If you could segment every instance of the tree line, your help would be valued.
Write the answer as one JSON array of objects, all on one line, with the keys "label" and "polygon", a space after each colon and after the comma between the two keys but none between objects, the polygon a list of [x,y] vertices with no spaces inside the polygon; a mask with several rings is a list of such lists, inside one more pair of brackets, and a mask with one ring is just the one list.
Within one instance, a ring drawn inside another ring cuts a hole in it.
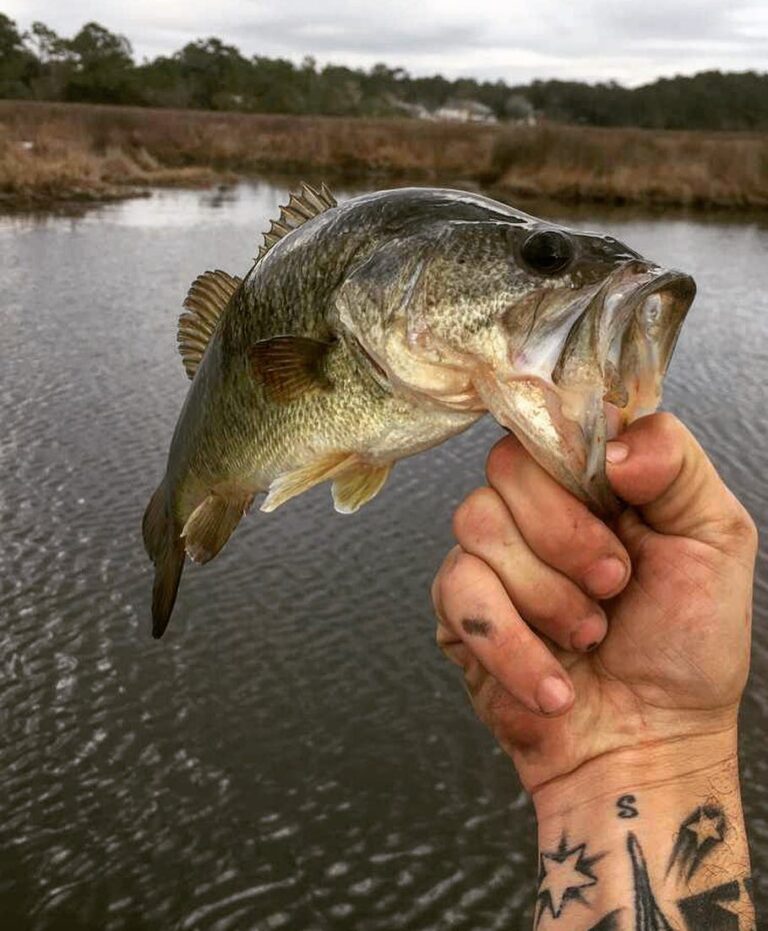
[{"label": "tree line", "polygon": [[235,47],[213,37],[189,43],[174,54],[136,63],[129,40],[94,22],[87,23],[71,38],[62,37],[40,21],[22,33],[14,21],[0,12],[0,98],[49,100],[272,113],[356,116],[391,116],[434,111],[452,101],[471,100],[485,104],[498,120],[524,118],[530,110],[549,120],[603,126],[630,126],[677,129],[740,130],[768,130],[768,73],[707,71],[691,76],[667,77],[633,89],[616,84],[545,80],[519,85],[462,78],[451,81],[442,76],[414,77],[404,70],[377,63],[367,71],[333,64],[321,66],[310,56],[297,65],[289,60],[256,55],[248,59]]}]

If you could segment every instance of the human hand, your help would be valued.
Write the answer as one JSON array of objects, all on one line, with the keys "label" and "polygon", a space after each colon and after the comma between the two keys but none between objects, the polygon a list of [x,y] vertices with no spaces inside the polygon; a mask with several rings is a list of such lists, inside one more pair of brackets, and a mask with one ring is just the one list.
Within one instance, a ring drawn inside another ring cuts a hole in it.
[{"label": "human hand", "polygon": [[453,526],[459,545],[447,557],[433,584],[433,599],[439,619],[437,640],[446,655],[463,668],[473,707],[514,761],[524,785],[533,793],[595,760],[615,760],[618,752],[640,769],[649,749],[675,757],[678,766],[706,765],[702,755],[734,753],[737,710],[748,673],[752,590],[757,535],[752,520],[722,481],[694,437],[670,414],[656,414],[635,422],[611,447],[608,477],[616,493],[631,506],[609,528],[549,477],[511,436],[502,439],[490,453],[487,466],[488,487],[478,488],[457,509]]}]

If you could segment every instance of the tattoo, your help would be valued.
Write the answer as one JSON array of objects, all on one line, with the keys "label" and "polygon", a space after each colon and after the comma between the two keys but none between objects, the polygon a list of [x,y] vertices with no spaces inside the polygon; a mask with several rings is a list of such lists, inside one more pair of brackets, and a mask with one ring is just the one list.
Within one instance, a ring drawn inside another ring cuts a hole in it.
[{"label": "tattoo", "polygon": [[626,819],[637,817],[639,813],[636,804],[636,797],[633,795],[624,795],[618,799],[616,804],[618,809],[618,817]]},{"label": "tattoo", "polygon": [[710,931],[756,931],[757,927],[751,884],[751,880],[747,879],[742,882],[734,881],[724,884],[706,892],[682,899],[677,903],[689,931],[699,931],[703,929]]},{"label": "tattoo", "polygon": [[489,637],[493,629],[492,624],[487,620],[476,618],[468,618],[461,621],[462,627],[467,634],[484,637]]},{"label": "tattoo", "polygon": [[627,846],[632,865],[635,905],[635,931],[674,931],[672,926],[662,912],[657,903],[653,894],[646,862],[639,842],[634,834],[630,832],[628,836]]},{"label": "tattoo", "polygon": [[605,854],[586,856],[586,843],[570,847],[564,833],[556,851],[541,853],[539,867],[536,926],[548,910],[553,918],[559,918],[568,902],[577,901],[585,905],[589,904],[584,895],[583,890],[596,884],[598,880],[593,871],[594,866]]},{"label": "tattoo", "polygon": [[705,805],[698,808],[682,822],[667,868],[667,877],[675,866],[680,876],[684,876],[686,880],[690,880],[706,856],[716,847],[722,843],[726,830],[726,819],[722,808],[716,805]]},{"label": "tattoo", "polygon": [[589,931],[620,931],[619,917],[624,910],[620,908],[611,912],[605,916],[595,925],[590,928]]}]

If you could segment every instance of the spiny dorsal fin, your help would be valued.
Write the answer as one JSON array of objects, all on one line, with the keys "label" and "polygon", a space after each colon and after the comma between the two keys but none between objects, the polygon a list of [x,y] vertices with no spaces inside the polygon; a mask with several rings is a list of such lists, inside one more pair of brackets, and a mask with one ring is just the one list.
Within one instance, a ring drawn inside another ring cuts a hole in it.
[{"label": "spiny dorsal fin", "polygon": [[304,337],[279,336],[257,342],[250,349],[251,372],[254,379],[261,384],[270,400],[279,403],[290,403],[308,392],[331,389],[331,384],[323,371],[323,362],[326,354],[334,343]]},{"label": "spiny dorsal fin", "polygon": [[192,284],[183,304],[187,312],[180,314],[177,333],[177,343],[188,378],[193,378],[223,309],[228,303],[241,281],[240,277],[234,277],[221,270],[203,272]]},{"label": "spiny dorsal fin", "polygon": [[392,464],[376,465],[363,462],[359,462],[336,477],[333,482],[332,492],[335,509],[340,513],[353,513],[370,500],[381,490],[392,468]]},{"label": "spiny dorsal fin", "polygon": [[337,202],[326,185],[322,183],[319,191],[302,181],[300,194],[291,194],[287,205],[280,207],[280,219],[271,221],[270,229],[264,234],[264,243],[260,248],[255,261],[259,261],[277,241],[310,219],[336,206]]}]

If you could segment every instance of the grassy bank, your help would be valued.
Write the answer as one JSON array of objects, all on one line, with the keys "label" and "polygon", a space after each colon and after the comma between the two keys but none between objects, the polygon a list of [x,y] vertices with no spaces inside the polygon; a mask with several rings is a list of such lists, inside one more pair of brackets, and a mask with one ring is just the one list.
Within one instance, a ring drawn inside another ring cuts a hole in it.
[{"label": "grassy bank", "polygon": [[387,179],[440,183],[475,182],[508,195],[541,196],[562,200],[720,207],[768,207],[768,136],[754,134],[717,134],[599,129],[550,125],[516,128],[405,120],[376,120],[283,116],[0,101],[0,203],[9,206],[46,206],[56,202],[110,198],[129,195],[153,185],[197,185],[265,171],[304,172],[313,178],[364,177],[385,185]]}]

